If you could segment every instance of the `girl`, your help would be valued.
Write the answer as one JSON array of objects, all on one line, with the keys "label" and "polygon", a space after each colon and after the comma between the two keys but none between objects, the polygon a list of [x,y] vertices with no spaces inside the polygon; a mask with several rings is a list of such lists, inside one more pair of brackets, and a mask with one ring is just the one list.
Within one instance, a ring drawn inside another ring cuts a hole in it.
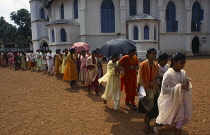
[{"label": "girl", "polygon": [[46,51],[43,51],[42,56],[43,57],[42,62],[42,69],[45,74],[47,71],[47,62],[46,58],[47,54]]},{"label": "girl", "polygon": [[35,55],[33,51],[31,51],[31,53],[29,55],[31,66],[32,71],[35,71],[36,69],[36,62]]},{"label": "girl", "polygon": [[62,66],[61,75],[63,78],[64,72],[64,71],[66,64],[68,52],[68,49],[66,48],[63,53],[62,58]]},{"label": "girl", "polygon": [[81,64],[80,68],[79,79],[82,83],[84,83],[86,76],[87,70],[86,63],[88,56],[86,53],[86,50],[83,50],[80,57]]},{"label": "girl", "polygon": [[165,72],[169,69],[169,65],[167,64],[168,62],[169,57],[166,53],[162,53],[159,55],[158,62],[159,70],[159,74],[158,83],[159,89],[161,89],[161,85],[163,76]]},{"label": "girl", "polygon": [[119,110],[120,104],[120,86],[121,88],[120,76],[123,75],[123,68],[119,68],[118,65],[119,55],[114,55],[107,65],[107,72],[100,80],[99,78],[99,83],[106,82],[106,88],[104,94],[102,95],[102,99],[103,99],[105,104],[107,103],[107,99],[111,99],[111,97],[114,101],[114,110],[118,111],[116,112],[121,112],[123,111]]},{"label": "girl", "polygon": [[20,52],[20,57],[21,69],[26,70],[26,55],[23,51],[21,54]]},{"label": "girl", "polygon": [[60,70],[61,72],[60,68],[61,69],[62,62],[62,58],[60,54],[60,49],[58,49],[56,50],[55,59],[55,69],[56,75],[57,77],[61,76]]},{"label": "girl", "polygon": [[70,85],[72,89],[76,84],[76,80],[78,79],[78,77],[76,62],[76,58],[75,53],[76,51],[73,47],[71,50],[70,48],[70,52],[67,56],[67,59],[65,68],[64,73],[64,80],[66,80],[70,81]]},{"label": "girl", "polygon": [[54,61],[54,55],[53,55],[51,50],[49,50],[49,54],[48,52],[46,56],[47,61],[48,73],[48,75],[53,75],[53,71]]},{"label": "girl", "polygon": [[139,101],[139,112],[145,114],[144,121],[145,125],[144,130],[144,132],[149,133],[150,125],[150,121],[152,118],[156,118],[158,114],[157,101],[158,95],[157,88],[157,81],[159,70],[158,64],[153,61],[156,59],[156,49],[152,48],[151,48],[147,50],[147,56],[146,54],[147,59],[140,64],[139,74],[138,83],[138,89],[142,86],[144,87],[146,94],[146,96]]},{"label": "girl", "polygon": [[192,86],[190,82],[190,80],[187,76],[185,71],[183,69],[185,65],[186,61],[186,58],[184,54],[180,53],[177,53],[172,56],[171,62],[171,66],[168,70],[164,75],[161,89],[161,93],[158,99],[159,114],[156,121],[159,124],[163,124],[166,126],[158,127],[154,127],[154,132],[155,130],[156,135],[160,135],[161,132],[167,130],[174,130],[176,135],[181,135],[181,129],[183,125],[188,124],[192,114],[192,94],[190,88],[192,88]]}]

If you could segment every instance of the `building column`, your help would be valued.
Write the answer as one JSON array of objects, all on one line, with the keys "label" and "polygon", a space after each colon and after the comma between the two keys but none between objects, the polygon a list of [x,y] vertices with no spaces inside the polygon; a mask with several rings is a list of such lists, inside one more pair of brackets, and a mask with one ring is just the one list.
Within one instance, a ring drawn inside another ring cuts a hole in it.
[{"label": "building column", "polygon": [[150,31],[150,36],[149,40],[154,40],[154,28],[155,24],[153,23],[151,23],[150,25],[150,29],[149,33]]},{"label": "building column", "polygon": [[129,23],[128,26],[128,39],[133,40],[133,39],[132,36],[133,38],[132,29],[132,25],[134,24]]},{"label": "building column", "polygon": [[208,19],[209,17],[208,18],[209,14],[209,10],[210,12],[209,8],[209,4],[210,2],[208,1],[203,1],[203,5],[204,5],[202,9],[204,9],[204,17],[203,15],[204,19],[203,17],[204,20],[202,20],[202,25],[200,26],[204,29],[201,29],[201,32],[205,33],[209,33],[209,27],[208,29],[209,25]]},{"label": "building column", "polygon": [[86,36],[84,35],[88,34],[86,32],[86,0],[80,0],[79,5],[79,12],[80,26],[80,37],[81,39],[80,40],[84,42],[86,42]]},{"label": "building column", "polygon": [[159,20],[161,20],[160,25],[160,31],[159,29],[160,33],[165,33],[166,31],[166,21],[165,17],[166,15],[165,10],[167,9],[163,8],[159,8],[159,18],[160,16]]},{"label": "building column", "polygon": [[186,8],[186,13],[187,11],[186,15],[187,19],[186,20],[186,25],[187,23],[186,28],[186,33],[191,33],[191,27],[192,13],[192,9],[190,8]]},{"label": "building column", "polygon": [[126,27],[127,29],[126,22],[126,13],[125,0],[120,0],[120,22],[121,28],[120,26],[121,30],[121,38],[126,38],[127,34]]}]

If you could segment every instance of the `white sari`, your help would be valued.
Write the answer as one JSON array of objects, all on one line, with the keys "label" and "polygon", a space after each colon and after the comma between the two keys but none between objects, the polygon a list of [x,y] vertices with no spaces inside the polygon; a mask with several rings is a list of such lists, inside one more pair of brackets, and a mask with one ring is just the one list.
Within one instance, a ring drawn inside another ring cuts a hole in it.
[{"label": "white sari", "polygon": [[94,68],[92,69],[88,69],[86,76],[85,85],[86,86],[92,85],[91,84],[96,78],[98,74],[97,57],[96,59],[96,57],[94,58],[96,63],[94,64],[93,64],[93,60],[91,59],[93,59],[91,55],[90,57],[88,57],[86,62],[86,66],[92,65],[94,65]]},{"label": "white sari", "polygon": [[[187,82],[186,81],[187,77],[186,73],[183,69],[179,72],[175,72],[172,68],[169,68],[167,72],[164,74],[163,79],[161,91],[161,93],[158,99],[158,102],[159,114],[156,120],[157,123],[160,124],[175,126],[180,129],[184,124],[188,124],[189,120],[191,119],[192,111],[192,93],[190,89],[186,90],[181,88],[181,83]],[[188,88],[192,88],[191,82]],[[176,74],[180,73],[180,75]]]}]

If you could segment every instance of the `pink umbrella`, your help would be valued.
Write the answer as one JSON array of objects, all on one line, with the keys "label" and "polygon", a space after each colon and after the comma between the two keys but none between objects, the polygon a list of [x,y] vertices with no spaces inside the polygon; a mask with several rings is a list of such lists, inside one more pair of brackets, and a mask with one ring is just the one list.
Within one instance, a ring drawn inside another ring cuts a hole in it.
[{"label": "pink umbrella", "polygon": [[83,42],[76,42],[78,43],[74,43],[74,45],[70,47],[70,49],[73,48],[75,48],[76,52],[79,53],[80,53],[84,50],[86,50],[86,51],[90,49],[89,45]]}]

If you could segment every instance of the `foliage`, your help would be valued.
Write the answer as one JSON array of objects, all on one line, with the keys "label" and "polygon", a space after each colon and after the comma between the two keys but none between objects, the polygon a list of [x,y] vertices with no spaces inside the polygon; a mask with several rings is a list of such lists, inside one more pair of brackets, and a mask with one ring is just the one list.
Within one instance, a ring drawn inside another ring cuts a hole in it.
[{"label": "foliage", "polygon": [[17,30],[17,36],[15,40],[16,42],[19,46],[20,47],[24,45],[24,44],[28,44],[28,46],[31,41],[31,23],[30,14],[28,10],[26,9],[21,9],[13,12],[11,12],[10,17],[18,27]]},{"label": "foliage", "polygon": [[14,42],[17,35],[17,30],[16,26],[14,26],[11,24],[10,24],[7,22],[6,21],[4,18],[5,17],[0,17],[0,40],[2,45],[4,42]]}]

